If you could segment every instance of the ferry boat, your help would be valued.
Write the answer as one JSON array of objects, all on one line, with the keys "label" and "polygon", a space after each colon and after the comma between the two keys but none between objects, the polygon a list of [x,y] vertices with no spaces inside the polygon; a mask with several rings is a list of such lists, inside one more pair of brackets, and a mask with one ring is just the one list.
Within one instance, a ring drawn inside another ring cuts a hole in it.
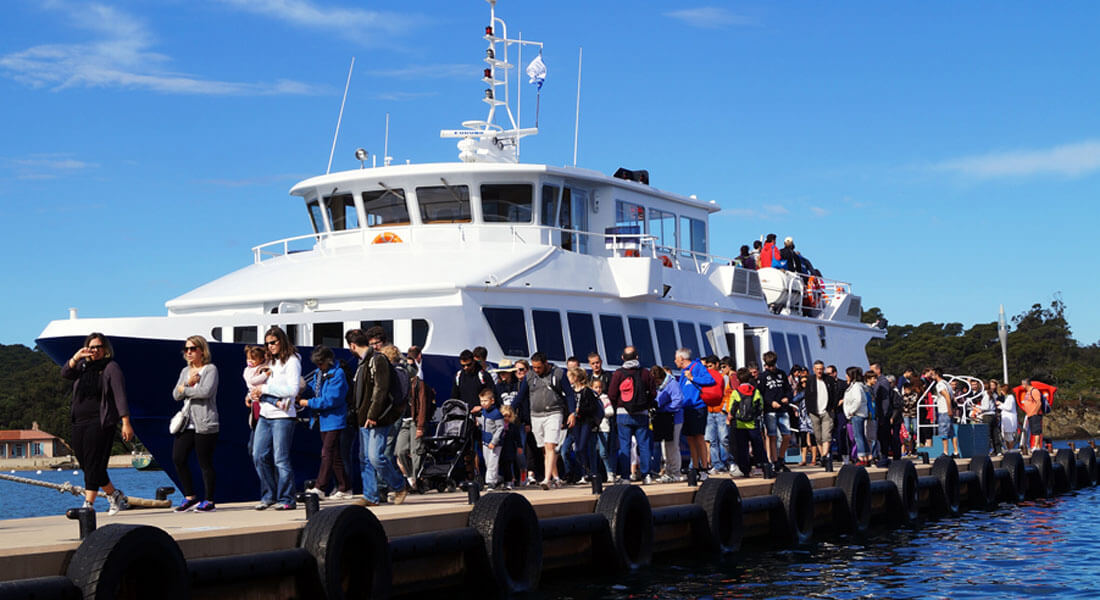
[{"label": "ferry boat", "polygon": [[[598,352],[610,369],[618,366],[623,346],[634,345],[644,365],[672,365],[676,348],[733,357],[739,366],[760,361],[764,351],[775,350],[782,368],[819,360],[841,367],[866,364],[865,344],[885,331],[860,322],[861,300],[847,283],[774,269],[748,270],[710,252],[714,233],[707,218],[721,209],[716,203],[650,187],[647,172],[621,169],[612,175],[581,168],[519,162],[520,140],[538,131],[517,125],[506,92],[520,71],[508,55],[539,43],[508,38],[505,22],[495,15],[495,0],[491,0],[483,78],[488,117],[440,134],[458,140],[459,162],[368,167],[311,177],[289,190],[307,209],[309,233],[255,246],[250,264],[166,302],[166,316],[127,318],[71,318],[48,323],[36,342],[59,364],[71,357],[91,331],[107,334],[126,377],[133,428],[152,455],[175,480],[168,423],[178,406],[169,395],[182,364],[179,353],[185,338],[199,333],[208,339],[220,376],[218,399],[221,428],[217,449],[218,501],[254,500],[260,488],[249,455],[243,346],[260,342],[265,330],[276,325],[285,329],[302,354],[304,371],[309,371],[308,348],[318,344],[342,349],[345,330],[381,325],[399,348],[423,347],[425,380],[435,388],[440,401],[447,399],[462,349],[485,345],[491,362],[525,358],[538,349],[556,363]],[[316,475],[320,453],[317,433],[299,427],[294,440],[293,465],[299,483]]]}]

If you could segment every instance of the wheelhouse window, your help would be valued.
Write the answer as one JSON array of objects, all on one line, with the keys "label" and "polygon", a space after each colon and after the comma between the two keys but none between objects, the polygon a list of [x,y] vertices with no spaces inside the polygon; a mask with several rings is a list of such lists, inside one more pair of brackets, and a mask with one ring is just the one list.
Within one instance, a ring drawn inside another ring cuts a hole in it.
[{"label": "wheelhouse window", "polygon": [[364,209],[366,226],[371,227],[402,225],[407,225],[411,223],[405,197],[405,190],[400,188],[395,189],[387,188],[380,190],[363,192],[361,196]]},{"label": "wheelhouse window", "polygon": [[[563,192],[559,222],[562,229],[583,232],[588,231],[588,192],[584,190],[566,187]],[[561,248],[586,254],[588,250],[588,236],[581,233],[575,233],[563,231],[561,235]]]},{"label": "wheelhouse window", "polygon": [[629,317],[628,321],[631,333],[632,343],[636,350],[640,361],[643,367],[650,365],[656,364],[653,342],[648,319],[637,317]]},{"label": "wheelhouse window", "polygon": [[496,340],[505,356],[509,356],[526,358],[529,354],[525,319],[523,310],[519,308],[505,308],[483,307],[482,311]]},{"label": "wheelhouse window", "polygon": [[532,310],[532,315],[536,344],[536,350],[544,352],[550,360],[564,361],[566,357],[559,311],[537,310]]},{"label": "wheelhouse window", "polygon": [[325,203],[329,218],[333,231],[339,231],[358,228],[359,224],[358,218],[358,214],[353,195],[349,193],[325,197]]},{"label": "wheelhouse window", "polygon": [[311,200],[307,201],[307,207],[313,228],[316,234],[325,231],[324,221],[321,208],[320,203],[316,198]]},{"label": "wheelhouse window", "polygon": [[557,186],[547,185],[543,185],[541,195],[541,202],[540,225],[554,227],[556,223],[559,189]]},{"label": "wheelhouse window", "polygon": [[605,362],[609,365],[617,365],[621,364],[621,355],[623,350],[626,346],[626,339],[622,319],[619,315],[600,315],[599,320],[604,343]]},{"label": "wheelhouse window", "polygon": [[638,204],[616,199],[615,223],[616,227],[621,227],[638,226],[637,234],[645,233],[645,211],[644,207]]},{"label": "wheelhouse window", "polygon": [[701,220],[687,217],[681,217],[680,224],[680,228],[684,249],[683,256],[690,256],[695,253],[702,254],[706,254],[706,243],[705,222]]},{"label": "wheelhouse window", "polygon": [[656,238],[655,242],[659,251],[670,252],[672,248],[677,248],[676,230],[676,215],[673,213],[656,209],[649,209],[649,232]]},{"label": "wheelhouse window", "polygon": [[470,203],[468,186],[462,185],[443,185],[443,186],[416,187],[416,194],[422,222],[426,224],[437,223],[462,223],[471,221]]},{"label": "wheelhouse window", "polygon": [[485,223],[530,223],[532,219],[533,186],[526,184],[495,184],[481,186],[481,198],[482,218]]}]

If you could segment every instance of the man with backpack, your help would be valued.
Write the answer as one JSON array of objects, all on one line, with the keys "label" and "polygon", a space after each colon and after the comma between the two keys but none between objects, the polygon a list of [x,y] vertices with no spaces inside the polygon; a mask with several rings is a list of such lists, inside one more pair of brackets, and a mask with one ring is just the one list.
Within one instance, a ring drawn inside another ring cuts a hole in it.
[{"label": "man with backpack", "polygon": [[557,472],[557,448],[562,439],[563,424],[567,410],[564,389],[564,373],[562,369],[550,363],[543,352],[535,352],[530,359],[531,369],[527,371],[521,382],[517,400],[530,408],[531,427],[537,446],[544,449],[544,477],[540,484],[544,491],[561,485]]},{"label": "man with backpack", "polygon": [[408,492],[406,482],[385,454],[387,438],[393,425],[400,417],[404,409],[404,404],[400,402],[400,387],[394,367],[379,351],[385,343],[385,330],[376,326],[363,333],[354,334],[349,341],[352,351],[361,358],[354,379],[355,403],[358,424],[360,428],[360,458],[363,492],[363,498],[359,503],[365,506],[375,506],[381,503],[376,474],[394,490],[394,504],[402,504]]},{"label": "man with backpack", "polygon": [[656,385],[651,373],[640,365],[636,349],[632,346],[626,346],[622,352],[623,367],[613,373],[607,393],[612,404],[615,408],[619,447],[618,458],[618,470],[620,475],[630,473],[630,455],[632,438],[637,442],[640,468],[639,474],[633,480],[641,480],[645,483],[651,483],[651,432],[649,428],[649,411],[656,397]]},{"label": "man with backpack", "polygon": [[707,387],[717,386],[717,382],[699,359],[692,359],[692,351],[687,348],[679,348],[675,355],[675,366],[681,370],[680,384],[683,400],[683,417],[682,434],[687,440],[693,465],[699,472],[703,480],[707,477],[707,470],[704,466],[709,460],[704,437],[707,422],[706,407],[702,399],[702,390]]},{"label": "man with backpack", "polygon": [[475,412],[480,405],[479,395],[483,389],[494,387],[494,383],[490,374],[486,372],[481,363],[470,350],[464,350],[459,354],[460,370],[455,374],[454,383],[452,387],[451,398],[463,401],[467,407]]},{"label": "man with backpack", "polygon": [[740,382],[729,395],[729,402],[726,406],[727,424],[731,424],[733,441],[732,448],[736,467],[745,478],[750,476],[753,462],[750,458],[750,443],[752,448],[752,454],[759,463],[764,454],[763,440],[760,435],[759,420],[763,412],[763,398],[760,392],[752,382],[753,380],[747,368],[737,369],[737,378]]}]

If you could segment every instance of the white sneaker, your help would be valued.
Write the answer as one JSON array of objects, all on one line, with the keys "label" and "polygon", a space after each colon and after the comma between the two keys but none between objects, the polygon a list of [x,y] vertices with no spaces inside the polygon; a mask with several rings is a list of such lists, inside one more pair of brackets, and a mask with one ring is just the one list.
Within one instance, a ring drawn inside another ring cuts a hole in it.
[{"label": "white sneaker", "polygon": [[350,499],[354,497],[352,493],[336,490],[328,497],[333,500],[343,500]]},{"label": "white sneaker", "polygon": [[721,471],[716,468],[712,468],[707,471],[708,476],[709,475],[716,475],[720,473]]},{"label": "white sneaker", "polygon": [[551,489],[551,483],[549,479],[545,479],[540,482],[539,481],[539,485],[543,490],[547,490]]},{"label": "white sneaker", "polygon": [[655,483],[654,482],[654,480],[650,474],[647,474],[643,480],[643,485],[647,485]]},{"label": "white sneaker", "polygon": [[325,492],[315,487],[305,490],[305,494],[313,494],[317,495],[319,500],[324,500],[328,498]]},{"label": "white sneaker", "polygon": [[410,488],[415,488],[416,486],[416,479],[412,477],[408,477],[406,478],[409,489]]},{"label": "white sneaker", "polygon": [[729,472],[731,477],[736,478],[744,477],[743,472],[737,467],[733,467]]},{"label": "white sneaker", "polygon": [[129,507],[126,497],[122,494],[120,490],[116,489],[113,493],[108,495],[109,508],[108,515],[111,516],[115,515],[120,511],[128,509]]},{"label": "white sneaker", "polygon": [[94,504],[85,500],[82,505],[82,508],[94,510]]},{"label": "white sneaker", "polygon": [[702,471],[701,470],[698,474],[698,479],[700,482],[704,481],[709,478],[709,476],[708,472]]}]

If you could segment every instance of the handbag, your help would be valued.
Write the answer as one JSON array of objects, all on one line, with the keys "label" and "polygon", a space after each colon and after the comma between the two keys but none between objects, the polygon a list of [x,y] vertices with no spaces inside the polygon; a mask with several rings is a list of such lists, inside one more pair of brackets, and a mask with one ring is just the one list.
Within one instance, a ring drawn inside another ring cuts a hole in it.
[{"label": "handbag", "polygon": [[189,399],[184,401],[183,407],[171,418],[169,426],[169,432],[174,435],[181,433],[186,429],[190,421],[189,414]]}]

